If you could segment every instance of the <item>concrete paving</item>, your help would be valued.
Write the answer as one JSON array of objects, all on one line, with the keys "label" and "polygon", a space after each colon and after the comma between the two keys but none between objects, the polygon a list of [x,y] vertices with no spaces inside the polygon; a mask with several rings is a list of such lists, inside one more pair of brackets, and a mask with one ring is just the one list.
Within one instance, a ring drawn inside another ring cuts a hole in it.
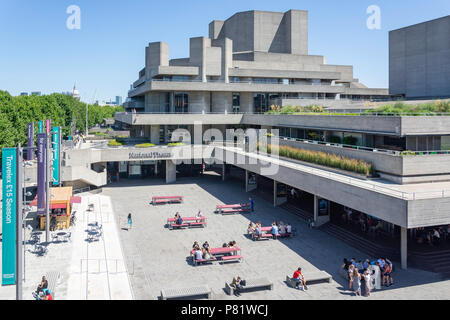
[{"label": "concrete paving", "polygon": [[[213,299],[238,299],[226,295],[224,291],[224,283],[237,275],[247,279],[265,276],[274,281],[274,290],[244,293],[240,299],[424,299],[450,299],[450,281],[442,279],[441,275],[416,269],[400,270],[400,266],[396,267],[394,286],[373,292],[371,298],[355,297],[347,289],[347,283],[339,274],[338,269],[344,257],[366,258],[365,254],[319,230],[311,230],[296,216],[280,208],[274,208],[272,204],[256,197],[255,202],[256,211],[248,215],[223,216],[214,213],[216,205],[244,202],[248,200],[249,195],[245,193],[243,183],[236,180],[229,180],[222,182],[220,176],[212,174],[197,178],[179,178],[176,183],[167,185],[161,180],[122,180],[103,189],[103,195],[111,197],[114,213],[120,225],[120,236],[128,270],[134,271],[130,277],[135,299],[158,299],[162,288],[181,288],[207,284],[213,289]],[[243,262],[237,263],[192,266],[189,253],[194,241],[203,242],[208,241],[212,247],[218,247],[231,240],[235,240],[242,250]],[[297,235],[293,239],[273,240],[254,242],[245,236],[248,221],[261,221],[263,225],[268,225],[275,219],[290,222],[297,231]],[[308,272],[323,270],[334,276],[332,283],[312,284],[308,291],[302,292],[288,287],[284,282],[286,275],[291,275],[299,265],[307,278]],[[171,231],[164,227],[168,218],[172,217],[177,211],[183,216],[194,216],[199,209],[208,219],[207,228],[176,230]],[[184,196],[184,204],[150,205],[151,196],[180,195]],[[133,227],[129,231],[125,226],[127,213],[133,215]]]}]

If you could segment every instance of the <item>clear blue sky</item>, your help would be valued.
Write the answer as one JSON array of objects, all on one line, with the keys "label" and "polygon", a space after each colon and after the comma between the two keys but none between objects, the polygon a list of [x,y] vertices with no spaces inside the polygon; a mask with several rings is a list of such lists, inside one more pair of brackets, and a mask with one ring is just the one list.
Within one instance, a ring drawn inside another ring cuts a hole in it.
[{"label": "clear blue sky", "polygon": [[[117,95],[126,96],[130,84],[137,79],[139,70],[144,66],[144,48],[149,42],[164,41],[170,45],[170,58],[189,57],[189,37],[208,36],[208,23],[214,19],[223,20],[237,12],[255,9],[284,12],[290,9],[309,10],[309,54],[325,55],[329,64],[353,65],[356,78],[370,87],[388,87],[388,31],[444,16],[450,15],[450,0],[347,0],[343,1],[277,0],[195,0],[185,1],[130,0],[124,1],[84,0],[0,0],[0,88],[16,95],[23,91],[40,91],[46,93],[70,91],[75,81],[83,100],[91,102],[97,88],[97,99],[108,100]],[[68,15],[65,10],[72,4],[81,7],[81,30],[69,30],[65,27]],[[381,8],[381,30],[370,30],[366,29],[367,7],[374,4]]]}]

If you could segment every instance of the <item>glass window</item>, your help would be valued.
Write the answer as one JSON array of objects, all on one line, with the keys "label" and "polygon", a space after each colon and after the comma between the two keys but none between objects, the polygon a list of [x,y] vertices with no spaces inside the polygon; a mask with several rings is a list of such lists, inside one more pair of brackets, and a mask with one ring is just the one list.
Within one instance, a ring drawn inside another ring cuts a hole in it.
[{"label": "glass window", "polygon": [[188,113],[189,111],[189,101],[188,103],[189,97],[187,93],[175,93],[174,98],[174,102],[175,112],[180,113]]},{"label": "glass window", "polygon": [[238,93],[234,93],[232,94],[233,112],[239,112],[240,108],[240,94]]}]

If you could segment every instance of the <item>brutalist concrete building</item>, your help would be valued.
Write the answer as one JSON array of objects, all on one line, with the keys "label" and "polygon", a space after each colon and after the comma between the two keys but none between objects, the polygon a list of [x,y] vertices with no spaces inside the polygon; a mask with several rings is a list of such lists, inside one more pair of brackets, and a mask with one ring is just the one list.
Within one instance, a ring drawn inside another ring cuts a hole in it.
[{"label": "brutalist concrete building", "polygon": [[209,37],[200,37],[190,38],[190,48],[189,57],[180,59],[169,59],[169,45],[163,42],[151,42],[146,49],[145,68],[139,72],[139,79],[135,81],[129,93],[130,100],[125,107],[140,112],[189,112],[193,113],[212,112],[239,112],[244,113],[265,112],[273,105],[304,105],[319,104],[332,107],[338,102],[341,106],[344,101],[383,99],[387,98],[389,90],[368,88],[354,78],[353,66],[327,64],[324,56],[308,55],[308,11],[290,10],[284,13],[253,10],[236,14],[224,21],[214,20],[209,25]]},{"label": "brutalist concrete building", "polygon": [[391,95],[400,95],[408,99],[414,99],[425,98],[430,99],[450,97],[450,15],[441,18],[394,30],[389,33],[389,87]]}]

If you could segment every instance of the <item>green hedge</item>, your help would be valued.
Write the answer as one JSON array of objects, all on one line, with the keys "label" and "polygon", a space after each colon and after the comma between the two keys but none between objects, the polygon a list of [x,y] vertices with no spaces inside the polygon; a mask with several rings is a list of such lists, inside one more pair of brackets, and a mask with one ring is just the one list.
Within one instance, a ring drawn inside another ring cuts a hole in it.
[{"label": "green hedge", "polygon": [[123,143],[116,140],[117,139],[113,139],[108,142],[108,146],[122,146],[123,144]]},{"label": "green hedge", "polygon": [[154,147],[155,145],[151,143],[141,143],[143,144],[138,144],[134,146],[137,148],[145,148]]},{"label": "green hedge", "polygon": [[168,146],[172,147],[173,146],[181,146],[186,144],[179,142],[175,142],[177,143],[168,143]]},{"label": "green hedge", "polygon": [[411,105],[407,104],[403,102],[398,102],[394,104],[390,104],[384,105],[375,109],[367,110],[363,113],[369,115],[374,113],[392,115],[408,114],[412,116],[420,116],[425,114],[428,115],[432,115],[440,113],[450,113],[450,101],[444,101],[437,100],[436,102]]},{"label": "green hedge", "polygon": [[344,157],[337,155],[318,151],[314,151],[286,146],[273,147],[272,145],[268,145],[267,149],[267,153],[272,153],[272,148],[278,148],[278,154],[281,156],[297,160],[308,162],[352,172],[354,172],[368,176],[375,172],[373,165],[363,160],[360,160]]}]

